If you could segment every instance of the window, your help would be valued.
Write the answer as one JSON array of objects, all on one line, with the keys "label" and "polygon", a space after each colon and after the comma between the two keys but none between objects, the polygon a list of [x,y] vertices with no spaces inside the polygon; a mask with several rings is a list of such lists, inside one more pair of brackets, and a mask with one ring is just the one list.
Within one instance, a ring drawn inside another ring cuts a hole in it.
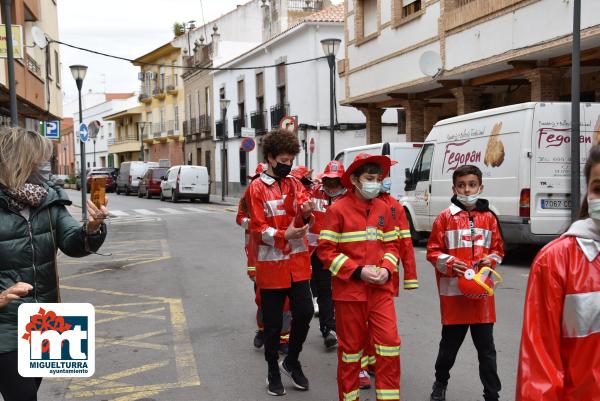
[{"label": "window", "polygon": [[264,105],[264,74],[265,73],[261,72],[257,74],[256,75],[256,107],[258,112],[259,112],[263,111]]},{"label": "window", "polygon": [[175,127],[175,131],[178,131],[179,129],[179,114],[178,105],[175,105],[174,108],[174,115]]},{"label": "window", "polygon": [[421,0],[402,0],[402,17],[404,18],[416,13],[421,10]]},{"label": "window", "polygon": [[247,184],[248,166],[248,161],[247,152],[241,149],[240,148],[239,154],[240,176],[240,183],[242,186],[246,186]]},{"label": "window", "polygon": [[199,116],[202,114],[201,101],[201,94],[200,90],[197,90],[197,116]]},{"label": "window", "polygon": [[210,108],[211,100],[210,95],[211,97],[210,91],[210,87],[206,86],[208,87],[205,87],[205,115],[206,113],[207,117],[210,117]]},{"label": "window", "polygon": [[211,151],[205,151],[205,155],[204,159],[205,165],[208,171],[209,177],[211,173]]},{"label": "window", "polygon": [[417,181],[427,181],[429,180],[432,158],[434,149],[433,145],[426,145],[423,150],[416,170],[415,168],[415,173],[417,173]]},{"label": "window", "polygon": [[243,79],[239,81],[238,81],[237,85],[238,95],[238,118],[240,119],[240,123],[242,127],[246,127],[245,120],[245,89],[244,80]]},{"label": "window", "polygon": [[60,64],[59,55],[58,51],[55,51],[55,62],[56,80],[56,85],[60,87]]},{"label": "window", "polygon": [[277,66],[277,75],[276,79],[277,89],[277,105],[285,105],[287,97],[286,90],[286,64],[282,63]]},{"label": "window", "polygon": [[159,111],[159,118],[160,128],[160,132],[164,132],[165,130],[165,109],[163,108],[162,107]]},{"label": "window", "polygon": [[356,0],[355,17],[355,33],[357,42],[361,42],[363,40],[367,40],[376,36],[380,30],[381,19],[379,9],[381,0]]},{"label": "window", "polygon": [[392,10],[393,26],[396,27],[414,19],[423,14],[423,0],[393,0],[392,6]]}]

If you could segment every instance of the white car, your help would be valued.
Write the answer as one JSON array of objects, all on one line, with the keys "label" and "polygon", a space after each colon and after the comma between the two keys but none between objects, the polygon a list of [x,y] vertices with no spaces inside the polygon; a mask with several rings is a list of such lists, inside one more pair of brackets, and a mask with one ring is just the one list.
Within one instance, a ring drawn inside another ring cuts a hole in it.
[{"label": "white car", "polygon": [[169,199],[173,202],[177,202],[181,199],[190,199],[192,202],[198,198],[204,202],[209,202],[210,198],[210,188],[208,171],[206,167],[202,166],[180,165],[171,167],[162,178],[160,199],[162,201]]}]

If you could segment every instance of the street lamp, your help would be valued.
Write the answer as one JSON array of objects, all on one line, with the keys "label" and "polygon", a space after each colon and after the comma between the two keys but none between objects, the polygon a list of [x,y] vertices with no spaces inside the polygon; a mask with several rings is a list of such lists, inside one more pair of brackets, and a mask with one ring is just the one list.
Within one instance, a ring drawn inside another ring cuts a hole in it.
[{"label": "street lamp", "polygon": [[67,166],[67,144],[65,143],[63,143],[63,151],[64,155],[63,166],[63,173],[66,175],[68,175]]},{"label": "street lamp", "polygon": [[138,122],[138,127],[140,134],[140,154],[139,159],[140,161],[144,161],[144,156],[145,158],[144,151],[144,141],[143,143],[144,138],[144,134],[145,122]]},{"label": "street lamp", "polygon": [[[87,225],[87,191],[86,172],[85,143],[80,140],[80,176],[81,184],[80,182],[82,205],[81,203],[82,211],[82,218],[84,225]],[[79,120],[80,126],[83,122],[82,109],[82,103],[81,92],[83,81],[86,75],[87,70],[87,66],[81,65],[71,65],[70,68],[72,75],[76,83],[78,91],[79,115]]]},{"label": "street lamp", "polygon": [[330,73],[330,150],[331,160],[333,160],[335,156],[334,119],[335,96],[334,91],[335,67],[335,58],[340,46],[341,40],[336,38],[330,38],[321,40],[323,50],[328,62]]},{"label": "street lamp", "polygon": [[221,156],[222,162],[221,174],[222,184],[222,201],[225,201],[226,183],[226,168],[227,164],[226,157],[226,141],[227,137],[226,126],[226,116],[227,110],[230,104],[230,100],[222,98],[220,101],[220,106],[222,111],[221,115],[222,119],[222,158]]}]

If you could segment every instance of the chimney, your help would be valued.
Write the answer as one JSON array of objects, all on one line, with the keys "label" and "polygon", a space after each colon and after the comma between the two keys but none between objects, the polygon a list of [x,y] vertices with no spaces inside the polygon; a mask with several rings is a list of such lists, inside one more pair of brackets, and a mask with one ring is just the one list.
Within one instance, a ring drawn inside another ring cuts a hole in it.
[{"label": "chimney", "polygon": [[219,55],[219,49],[220,35],[218,32],[218,26],[215,24],[213,27],[213,32],[211,36],[212,38],[212,51],[213,59],[217,58]]}]

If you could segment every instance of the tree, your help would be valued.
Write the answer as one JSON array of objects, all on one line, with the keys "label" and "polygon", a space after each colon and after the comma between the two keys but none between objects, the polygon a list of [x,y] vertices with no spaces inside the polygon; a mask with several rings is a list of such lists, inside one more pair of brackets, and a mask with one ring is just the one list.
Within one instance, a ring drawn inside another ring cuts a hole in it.
[{"label": "tree", "polygon": [[185,24],[180,22],[177,22],[173,23],[173,35],[177,37],[183,35],[185,32]]}]

